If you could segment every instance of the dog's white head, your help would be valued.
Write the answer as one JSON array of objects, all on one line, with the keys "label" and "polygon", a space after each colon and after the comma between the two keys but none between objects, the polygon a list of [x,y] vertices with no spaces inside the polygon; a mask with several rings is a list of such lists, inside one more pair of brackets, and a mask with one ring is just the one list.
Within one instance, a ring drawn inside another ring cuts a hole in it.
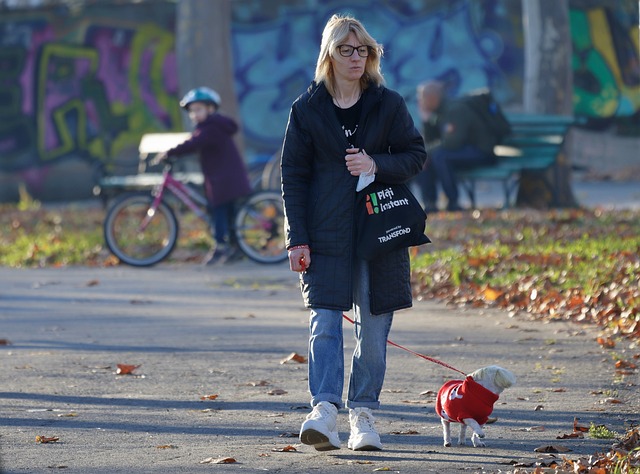
[{"label": "dog's white head", "polygon": [[478,369],[469,375],[479,384],[496,394],[500,394],[505,389],[510,387],[516,383],[516,378],[514,374],[508,370],[498,366],[494,365]]}]

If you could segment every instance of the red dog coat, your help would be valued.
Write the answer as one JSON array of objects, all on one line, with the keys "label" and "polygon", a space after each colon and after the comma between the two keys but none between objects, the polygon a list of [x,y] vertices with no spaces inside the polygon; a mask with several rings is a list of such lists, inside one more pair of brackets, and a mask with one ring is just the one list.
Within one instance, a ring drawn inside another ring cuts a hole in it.
[{"label": "red dog coat", "polygon": [[462,423],[464,418],[471,418],[477,421],[481,425],[485,424],[493,409],[494,403],[498,400],[499,396],[484,387],[473,380],[472,376],[467,376],[465,380],[452,380],[444,384],[438,393],[436,403],[436,411],[439,416],[448,421]]}]

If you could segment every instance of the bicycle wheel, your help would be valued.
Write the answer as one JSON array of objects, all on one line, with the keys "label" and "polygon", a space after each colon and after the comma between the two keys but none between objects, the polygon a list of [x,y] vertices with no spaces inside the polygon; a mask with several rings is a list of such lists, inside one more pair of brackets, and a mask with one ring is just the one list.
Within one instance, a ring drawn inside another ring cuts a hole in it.
[{"label": "bicycle wheel", "polygon": [[249,258],[259,263],[278,263],[288,259],[284,238],[284,212],[282,200],[280,193],[272,191],[261,191],[250,196],[248,200],[241,205],[236,214],[234,224],[234,230],[238,245]]},{"label": "bicycle wheel", "polygon": [[124,263],[134,266],[148,266],[156,264],[168,256],[176,245],[178,233],[178,222],[172,209],[162,201],[159,206],[145,227],[141,228],[143,222],[149,213],[154,198],[151,194],[136,193],[126,195],[118,199],[107,212],[104,224],[104,237],[109,250]]}]

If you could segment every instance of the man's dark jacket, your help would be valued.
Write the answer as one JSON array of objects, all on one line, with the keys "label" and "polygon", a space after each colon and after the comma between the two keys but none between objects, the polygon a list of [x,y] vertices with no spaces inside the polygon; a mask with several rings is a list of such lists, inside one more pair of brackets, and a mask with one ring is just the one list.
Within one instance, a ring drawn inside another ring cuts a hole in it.
[{"label": "man's dark jacket", "polygon": [[[358,178],[351,175],[346,166],[345,157],[349,145],[336,114],[331,97],[323,84],[313,84],[292,105],[283,148],[282,161],[282,187],[286,218],[286,247],[309,244],[311,252],[311,265],[300,277],[306,307],[333,309],[347,311],[352,307],[352,271],[355,255],[354,205]],[[406,182],[422,169],[426,156],[422,137],[416,129],[402,97],[392,90],[371,85],[362,94],[362,113],[359,123],[356,147],[363,149],[375,160],[377,167],[376,181],[393,184]],[[370,301],[372,314],[380,314],[412,306],[408,249],[400,249],[370,262]]]},{"label": "man's dark jacket", "polygon": [[439,139],[441,147],[448,150],[456,150],[471,145],[489,155],[493,155],[493,149],[497,142],[494,134],[487,123],[483,122],[482,118],[470,107],[468,97],[463,97],[446,100],[444,99],[429,121],[423,124],[425,140],[429,143]]}]

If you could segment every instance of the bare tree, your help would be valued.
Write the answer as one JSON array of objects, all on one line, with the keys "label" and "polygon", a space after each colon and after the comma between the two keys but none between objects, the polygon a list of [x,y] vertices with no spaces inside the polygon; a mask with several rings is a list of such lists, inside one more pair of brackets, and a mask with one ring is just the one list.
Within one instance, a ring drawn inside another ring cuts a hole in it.
[{"label": "bare tree", "polygon": [[[569,115],[573,114],[572,94],[573,90],[573,80],[571,60],[572,52],[569,18],[569,0],[522,0],[522,5],[525,46],[525,76],[523,98],[525,111],[529,113]],[[523,172],[517,199],[517,205],[541,208],[552,206],[577,206],[571,186],[571,166],[565,151],[561,149],[555,169],[545,172]]]},{"label": "bare tree", "polygon": [[[233,64],[231,41],[231,0],[179,0],[177,7],[176,36],[176,49],[179,87],[181,95],[194,87],[207,86],[216,90],[222,96],[222,108],[224,112],[235,119],[240,123],[239,107],[234,85]],[[236,141],[242,151],[243,143],[241,134]]]}]

